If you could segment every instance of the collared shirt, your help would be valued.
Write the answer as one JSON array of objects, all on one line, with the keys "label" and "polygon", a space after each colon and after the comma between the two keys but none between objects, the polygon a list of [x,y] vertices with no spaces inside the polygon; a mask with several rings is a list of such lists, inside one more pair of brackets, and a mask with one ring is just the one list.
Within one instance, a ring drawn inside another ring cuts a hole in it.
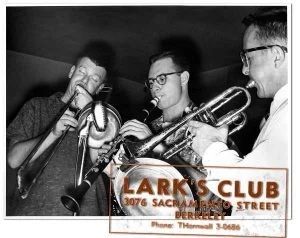
[{"label": "collared shirt", "polygon": [[225,143],[218,142],[214,143],[207,148],[203,156],[203,165],[206,166],[228,166],[247,167],[288,168],[288,144],[289,126],[288,103],[288,86],[286,85],[279,90],[276,94],[270,108],[270,116],[263,126],[251,152],[244,157],[244,159],[239,157],[235,151],[229,150]]},{"label": "collared shirt", "polygon": [[[253,147],[252,151],[243,158],[240,158],[236,152],[232,150],[229,150],[226,144],[219,142],[215,142],[208,147],[204,153],[202,160],[204,166],[219,166],[242,167],[276,168],[288,168],[289,166],[288,154],[289,148],[289,137],[290,131],[289,122],[288,99],[288,86],[284,85],[276,94],[270,108],[270,115],[269,117],[262,127],[259,135]],[[232,178],[232,180],[238,179],[242,181],[248,181],[253,178],[251,174],[251,171],[246,173],[244,169],[236,170],[234,174],[230,174],[231,171],[227,169],[227,173],[225,170],[221,171],[213,168],[207,168],[208,174],[207,181],[218,181]],[[219,183],[212,182],[208,182],[206,186],[218,195],[216,185]],[[233,210],[233,214],[239,214],[237,211]],[[265,213],[261,210],[260,215]],[[234,203],[234,199],[229,200]],[[258,210],[256,214],[259,214]]]},{"label": "collared shirt", "polygon": [[[17,191],[12,198],[6,202],[10,205],[7,215],[20,216],[69,216],[73,213],[66,209],[60,201],[61,196],[69,193],[73,188],[74,181],[75,163],[77,152],[78,135],[76,131],[69,131],[64,139],[58,147],[45,169],[32,188],[29,195],[26,199],[21,199]],[[65,104],[61,100],[62,93],[57,93],[49,97],[42,97],[34,98],[27,102],[25,104],[16,117],[7,129],[7,138],[10,144],[27,140],[35,137],[43,133],[53,121]],[[97,201],[96,192],[102,191],[99,186],[102,186],[102,178],[98,177],[99,183],[93,184],[91,189],[87,192],[81,205],[81,216],[88,216],[107,215],[108,207],[104,202]],[[91,167],[91,161],[87,159],[87,168]],[[102,199],[105,195],[101,194]]]},{"label": "collared shirt", "polygon": [[[195,166],[202,165],[201,161],[201,157],[190,148],[188,147],[179,152],[179,157],[189,164]],[[164,140],[164,143],[170,148],[176,144],[182,141],[184,137],[188,127],[188,125],[186,124],[177,130]],[[151,126],[155,132],[159,132],[169,125],[175,121],[169,122],[164,122],[163,115],[151,122]],[[189,104],[184,110],[182,114],[182,117],[189,113],[197,108],[195,104],[191,101]]]}]

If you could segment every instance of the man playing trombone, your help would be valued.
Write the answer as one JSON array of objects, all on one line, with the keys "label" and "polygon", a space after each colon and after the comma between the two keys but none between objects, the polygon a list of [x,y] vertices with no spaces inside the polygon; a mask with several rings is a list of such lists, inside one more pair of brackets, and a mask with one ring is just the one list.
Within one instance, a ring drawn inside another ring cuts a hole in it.
[{"label": "man playing trombone", "polygon": [[[77,148],[77,133],[74,131],[78,124],[74,111],[84,108],[88,103],[92,101],[92,96],[100,92],[107,78],[107,58],[103,57],[100,52],[95,53],[95,49],[86,48],[87,51],[82,53],[70,70],[69,75],[69,83],[64,93],[56,93],[49,97],[42,97],[34,98],[24,104],[21,110],[12,122],[7,129],[7,136],[9,143],[7,154],[8,164],[13,168],[18,168],[23,162],[39,141],[45,132],[51,125],[63,107],[69,102],[71,110],[67,109],[57,121],[52,130],[29,163],[33,163],[38,157],[44,154],[49,154],[55,144],[67,129],[71,130],[62,141],[54,155],[33,187],[28,197],[23,200],[18,196],[14,197],[12,213],[7,215],[23,216],[48,216],[53,215],[58,216],[73,215],[66,210],[60,202],[60,196],[70,189],[66,185],[74,184],[74,171]],[[94,186],[83,201],[83,207],[81,215],[99,215],[106,212],[107,207],[99,210]]]}]

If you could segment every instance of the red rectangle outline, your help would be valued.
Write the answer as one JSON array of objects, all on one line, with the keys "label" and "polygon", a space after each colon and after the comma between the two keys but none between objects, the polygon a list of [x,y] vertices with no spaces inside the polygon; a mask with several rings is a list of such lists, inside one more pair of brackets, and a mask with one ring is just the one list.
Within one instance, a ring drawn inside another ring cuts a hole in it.
[{"label": "red rectangle outline", "polygon": [[[287,236],[287,212],[288,206],[287,208],[288,194],[288,169],[286,168],[273,168],[251,167],[242,167],[220,166],[206,166],[206,168],[226,168],[243,169],[272,170],[285,170],[286,174],[286,192],[285,213],[285,217],[284,236],[256,236],[254,237],[265,238],[286,238]],[[128,232],[113,232],[111,229],[111,200],[110,198],[109,200],[109,233],[112,234],[135,234],[156,235],[173,235],[180,236],[178,235],[185,236],[210,236],[231,237],[252,237],[254,236],[234,235],[223,235],[197,234],[182,234],[168,233],[170,234],[164,233],[150,233]],[[171,165],[139,164],[130,164],[130,163],[126,165],[132,166],[136,166],[137,165],[141,166],[145,165],[150,166],[163,166],[182,167],[188,167],[203,168],[204,166],[179,165]],[[116,163],[110,165],[110,175],[112,172],[112,166],[122,165],[124,164]],[[111,199],[112,184],[112,178],[110,178],[110,191],[109,195]],[[248,219],[243,219],[243,220],[247,220]],[[129,220],[131,219],[126,219]],[[153,219],[148,219],[151,220]],[[265,220],[267,219],[262,219]]]}]

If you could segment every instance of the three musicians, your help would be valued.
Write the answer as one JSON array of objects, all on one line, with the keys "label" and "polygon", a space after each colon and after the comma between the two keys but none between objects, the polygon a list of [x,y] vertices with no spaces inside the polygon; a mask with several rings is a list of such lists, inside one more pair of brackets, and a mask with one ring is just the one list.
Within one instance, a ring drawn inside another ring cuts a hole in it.
[{"label": "three musicians", "polygon": [[[243,65],[243,73],[255,82],[259,97],[270,97],[274,99],[271,109],[271,116],[263,128],[252,152],[243,159],[238,157],[234,152],[230,151],[223,156],[228,149],[226,145],[228,131],[226,127],[216,128],[210,127],[203,123],[193,121],[179,129],[153,149],[158,156],[164,152],[166,148],[183,139],[187,127],[194,137],[191,149],[187,148],[180,152],[178,163],[184,162],[189,165],[215,165],[243,163],[255,166],[252,161],[259,159],[266,166],[274,163],[274,156],[279,143],[286,151],[288,147],[286,137],[281,136],[283,132],[287,132],[287,80],[288,76],[287,51],[286,8],[277,8],[260,12],[247,18],[247,27],[244,38],[244,48],[241,54]],[[40,137],[75,91],[78,85],[84,89],[78,89],[77,95],[71,107],[80,109],[87,105],[92,99],[91,95],[98,93],[102,88],[106,78],[106,63],[101,59],[94,59],[85,53],[71,69],[69,75],[70,81],[65,93],[58,93],[48,98],[35,98],[26,103],[17,116],[7,129],[7,136],[10,142],[7,153],[9,165],[13,168],[19,167],[33,148],[38,142]],[[46,140],[45,146],[40,149],[39,154],[51,149],[51,145],[60,137],[63,131],[71,127],[65,138],[52,159],[32,189],[30,196],[25,201],[17,197],[13,203],[14,207],[9,215],[56,216],[71,215],[60,202],[60,196],[72,188],[64,187],[73,183],[74,175],[74,159],[76,155],[77,135],[73,128],[77,127],[77,121],[74,117],[74,112],[67,110],[56,124]],[[141,140],[148,138],[187,114],[195,108],[195,104],[191,101],[188,91],[188,84],[190,76],[188,60],[174,52],[163,52],[151,58],[151,63],[146,84],[152,96],[159,98],[158,107],[161,111],[161,116],[154,120],[149,125],[137,120],[126,121],[120,130],[122,137],[133,136]],[[96,197],[108,195],[100,175],[98,180],[87,193],[82,203],[81,215],[108,215],[107,200],[97,201]],[[275,163],[287,167],[287,160],[284,153]],[[110,149],[111,145],[105,145],[95,154],[104,153]],[[91,156],[89,167],[95,162],[95,158]],[[198,170],[199,176],[203,178],[207,175]],[[264,150],[257,158],[257,152]],[[202,157],[206,162],[202,164]],[[225,158],[222,162],[221,157]]]}]

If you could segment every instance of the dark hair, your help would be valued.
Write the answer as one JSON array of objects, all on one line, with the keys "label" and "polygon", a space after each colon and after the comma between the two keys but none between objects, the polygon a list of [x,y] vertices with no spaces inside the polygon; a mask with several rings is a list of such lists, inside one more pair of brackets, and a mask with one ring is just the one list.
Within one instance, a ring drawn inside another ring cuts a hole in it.
[{"label": "dark hair", "polygon": [[190,64],[188,59],[185,55],[178,53],[180,52],[172,51],[164,51],[150,57],[149,61],[150,65],[161,59],[167,58],[171,58],[174,64],[175,64],[179,71],[190,71]]},{"label": "dark hair", "polygon": [[257,26],[259,30],[257,33],[257,38],[262,41],[269,42],[274,40],[278,40],[283,41],[283,43],[287,44],[287,7],[266,7],[260,8],[255,14],[251,14],[244,18],[242,22],[247,27],[251,25]]},{"label": "dark hair", "polygon": [[98,66],[105,67],[106,71],[110,71],[113,67],[114,61],[114,56],[115,54],[111,47],[106,43],[95,41],[93,41],[86,45],[79,53],[76,57],[76,66],[80,60],[85,57],[89,58],[90,60]]}]

